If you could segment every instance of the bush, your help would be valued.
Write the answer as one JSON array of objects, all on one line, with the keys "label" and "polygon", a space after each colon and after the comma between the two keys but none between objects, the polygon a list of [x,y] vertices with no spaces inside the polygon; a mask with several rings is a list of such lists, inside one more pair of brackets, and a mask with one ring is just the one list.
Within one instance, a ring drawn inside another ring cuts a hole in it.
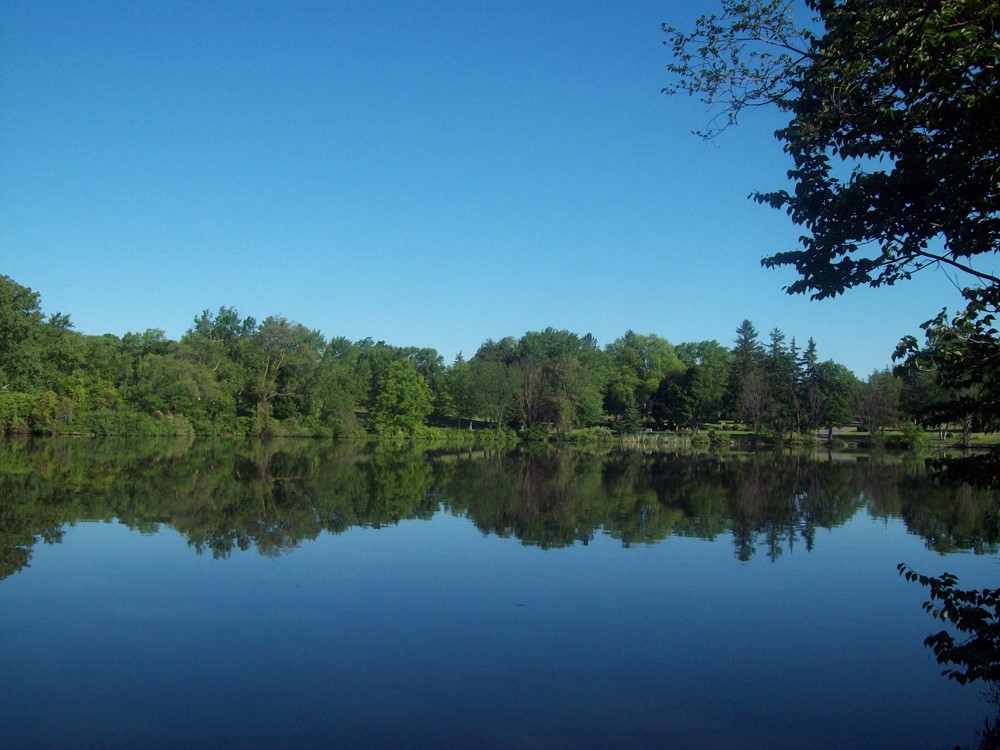
[{"label": "bush", "polygon": [[79,423],[81,430],[99,436],[129,436],[133,435],[170,437],[179,435],[190,436],[195,434],[195,429],[185,417],[178,415],[159,415],[155,417],[147,414],[106,409],[85,413]]},{"label": "bush", "polygon": [[522,432],[521,436],[523,441],[528,442],[546,442],[549,440],[550,432],[547,425],[540,423],[536,423]]},{"label": "bush", "polygon": [[907,422],[901,430],[900,441],[908,450],[917,453],[922,453],[927,451],[930,446],[930,442],[924,430],[918,426],[911,423]]},{"label": "bush", "polygon": [[188,419],[182,415],[167,415],[161,422],[162,427],[165,431],[162,434],[174,436],[182,436],[191,437],[195,435],[196,431],[194,427]]},{"label": "bush", "polygon": [[26,434],[30,432],[29,417],[35,407],[35,398],[29,394],[17,392],[0,392],[0,431],[9,434]]}]

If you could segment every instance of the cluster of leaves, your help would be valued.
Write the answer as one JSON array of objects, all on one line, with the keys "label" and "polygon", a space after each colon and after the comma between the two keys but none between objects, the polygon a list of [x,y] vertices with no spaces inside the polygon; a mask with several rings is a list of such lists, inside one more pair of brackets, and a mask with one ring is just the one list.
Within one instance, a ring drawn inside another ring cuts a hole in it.
[{"label": "cluster of leaves", "polygon": [[996,69],[1000,54],[1000,8],[987,0],[952,0],[948,2],[817,0],[809,2],[825,32],[809,37],[803,66],[794,77],[795,94],[786,105],[793,118],[778,135],[794,162],[795,192],[782,190],[758,195],[758,200],[788,212],[793,221],[807,229],[800,249],[774,254],[764,264],[793,266],[801,276],[788,290],[824,298],[858,285],[890,285],[930,266],[942,266],[994,286],[999,280],[968,262],[975,256],[995,253],[1000,241],[1000,186],[994,169],[1000,153],[1000,126],[995,115],[1000,108]]},{"label": "cluster of leaves", "polygon": [[915,337],[907,337],[900,343],[894,357],[904,362],[898,369],[901,375],[918,378],[929,372],[939,390],[925,402],[925,419],[930,422],[963,424],[966,435],[974,429],[993,431],[1000,429],[1000,343],[995,325],[995,318],[1000,301],[1000,287],[966,291],[967,308],[950,318],[945,311],[922,325],[926,341],[921,347]]},{"label": "cluster of leaves", "polygon": [[720,13],[701,16],[690,33],[665,22],[661,27],[669,37],[666,43],[671,49],[674,60],[666,66],[674,78],[662,89],[663,93],[697,95],[716,112],[705,131],[696,130],[695,134],[705,139],[712,139],[731,126],[736,125],[742,110],[775,105],[787,109],[795,92],[795,80],[798,70],[807,62],[809,45],[813,37],[809,29],[796,26],[792,0],[723,0]]},{"label": "cluster of leaves", "polygon": [[757,200],[783,210],[805,230],[800,248],[766,257],[765,266],[793,265],[801,277],[787,289],[821,298],[836,295],[853,286],[892,284],[930,266],[942,265],[995,287],[999,279],[969,264],[973,256],[995,253],[1000,239],[1000,187],[994,171],[1000,145],[1000,90],[996,85],[1000,43],[1000,9],[991,0],[954,0],[928,3],[922,0],[806,0],[805,7],[814,14],[806,26],[796,27],[790,0],[721,0],[721,13],[700,17],[690,33],[664,24],[674,59],[667,67],[674,79],[663,91],[698,95],[709,105],[720,105],[726,124],[709,128],[708,138],[735,121],[744,109],[771,104],[790,114],[789,124],[776,133],[795,164],[789,175],[796,189],[757,193]]},{"label": "cluster of leaves", "polygon": [[[946,572],[936,577],[919,574],[901,562],[896,568],[907,581],[916,582],[928,588],[930,598],[922,608],[934,618],[951,624],[956,631],[964,636],[957,639],[951,631],[943,630],[925,637],[924,644],[933,650],[939,663],[947,666],[942,671],[943,675],[961,684],[982,681],[992,686],[994,702],[1000,703],[1000,589],[959,589],[957,576]],[[982,729],[977,731],[977,747],[983,750],[994,750],[1000,746],[1000,716],[985,719]]]},{"label": "cluster of leaves", "polygon": [[956,665],[943,670],[942,674],[962,684],[973,681],[982,680],[995,683],[1000,682],[1000,589],[959,589],[957,576],[946,572],[936,577],[919,574],[901,562],[897,567],[901,576],[928,588],[930,599],[922,607],[934,618],[951,623],[958,632],[967,636],[958,641],[950,631],[942,630],[925,638],[925,644],[932,649],[941,664]]}]

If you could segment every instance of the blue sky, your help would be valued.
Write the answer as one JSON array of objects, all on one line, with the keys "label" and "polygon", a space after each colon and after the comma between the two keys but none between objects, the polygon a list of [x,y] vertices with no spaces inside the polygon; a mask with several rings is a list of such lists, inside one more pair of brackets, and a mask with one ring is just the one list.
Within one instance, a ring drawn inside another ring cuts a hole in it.
[{"label": "blue sky", "polygon": [[67,2],[7,0],[0,5],[0,272],[41,293],[44,312],[69,312],[77,330],[93,335],[160,328],[177,340],[202,310],[230,306],[259,319],[278,314],[331,335],[434,347],[450,361],[459,350],[470,356],[484,340],[552,326],[595,335],[603,346],[631,329],[677,342],[716,339],[728,346],[745,317],[765,336],[775,326],[801,343],[814,336],[821,356],[843,362],[861,376],[888,364],[896,341],[959,297],[946,276],[936,271],[888,290],[858,290],[824,303],[782,293],[793,272],[760,268],[761,256],[793,247],[798,233],[782,213],[749,202],[749,192],[784,186],[788,163],[772,133],[782,122],[777,112],[755,112],[709,146],[690,134],[711,116],[697,100],[662,95],[668,57],[660,22],[684,25],[716,6],[709,0],[645,2]]}]

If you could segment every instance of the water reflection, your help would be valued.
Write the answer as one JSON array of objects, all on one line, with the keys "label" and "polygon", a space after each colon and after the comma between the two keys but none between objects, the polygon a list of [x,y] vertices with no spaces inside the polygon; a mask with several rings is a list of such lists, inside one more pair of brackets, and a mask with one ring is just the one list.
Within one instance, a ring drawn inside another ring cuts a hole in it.
[{"label": "water reflection", "polygon": [[812,550],[818,530],[839,527],[861,509],[878,518],[899,517],[935,551],[995,552],[1000,534],[996,497],[988,491],[930,483],[920,466],[891,461],[774,454],[721,456],[615,451],[600,455],[579,452],[426,454],[416,450],[309,441],[237,442],[193,441],[12,440],[0,444],[0,576],[8,576],[28,564],[33,544],[59,542],[66,526],[84,520],[118,520],[141,532],[153,532],[165,523],[183,534],[195,551],[220,557],[251,548],[270,556],[283,554],[325,531],[336,534],[352,527],[379,527],[414,518],[428,518],[441,509],[470,520],[481,531],[549,549],[588,543],[597,534],[608,534],[626,546],[655,543],[671,535],[713,540],[729,534],[736,559],[745,561],[760,553],[775,561],[799,545]]},{"label": "water reflection", "polygon": [[[677,746],[709,733],[722,745],[805,747],[802,736],[836,736],[824,746],[914,746],[902,728],[929,706],[959,717],[922,678],[939,679],[917,653],[926,628],[916,591],[901,591],[892,568],[901,523],[861,553],[856,545],[878,524],[860,523],[827,535],[859,513],[880,519],[898,518],[932,550],[997,550],[996,495],[930,483],[919,463],[882,458],[777,454],[729,455],[609,452],[434,453],[323,442],[17,440],[0,443],[0,568],[8,603],[27,614],[5,620],[5,674],[45,676],[5,692],[5,723],[32,737],[54,723],[74,734],[72,703],[83,695],[122,711],[100,714],[101,732],[124,726],[122,715],[147,716],[151,707],[184,705],[204,721],[201,730],[230,733],[248,713],[258,719],[240,738],[318,718],[288,745],[322,744],[319,733],[360,714],[393,733],[368,744],[397,745],[418,727],[442,727],[439,746],[464,731],[472,738],[482,725],[513,732],[519,720],[539,745],[555,746],[546,728],[565,732],[565,746]],[[17,576],[41,544],[59,543],[70,524],[114,519],[143,534],[175,529],[194,555],[172,533],[145,540],[114,525],[90,525],[68,536],[61,555],[39,556],[32,576]],[[205,693],[193,694],[177,663],[197,664]],[[436,516],[434,523],[412,523],[389,534],[342,533]],[[550,555],[474,538],[479,533],[557,552]],[[876,570],[861,587],[852,585],[864,564]],[[499,734],[494,746],[515,746],[517,738]],[[102,660],[115,668],[102,678],[93,666]],[[126,565],[107,564],[116,544]],[[632,723],[633,734],[599,735]],[[139,702],[123,708],[122,695],[139,695]],[[966,554],[949,562],[985,563]],[[964,712],[954,726],[975,727]],[[257,557],[289,555],[277,565]],[[214,564],[211,558],[240,558],[232,564]]]}]

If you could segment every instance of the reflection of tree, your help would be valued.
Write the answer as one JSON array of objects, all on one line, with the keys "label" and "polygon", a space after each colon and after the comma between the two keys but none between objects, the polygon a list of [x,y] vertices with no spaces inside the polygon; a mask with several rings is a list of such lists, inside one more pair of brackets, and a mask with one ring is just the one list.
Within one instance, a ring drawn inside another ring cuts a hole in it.
[{"label": "reflection of tree", "polygon": [[397,523],[402,519],[417,518],[430,518],[438,508],[438,503],[433,495],[434,473],[433,466],[422,453],[411,448],[402,449],[380,446],[373,455],[368,466],[370,473],[369,493],[363,506],[359,507],[358,522],[364,525],[377,527]]},{"label": "reflection of tree", "polygon": [[450,510],[468,516],[484,534],[493,533],[504,537],[513,536],[525,543],[547,548],[569,546],[577,542],[587,544],[600,524],[600,462],[597,456],[581,454],[528,453],[463,462],[453,473],[447,489]]},{"label": "reflection of tree", "polygon": [[968,548],[978,554],[996,554],[1000,540],[1000,505],[997,501],[997,491],[976,490],[966,483],[946,488],[920,481],[919,476],[904,476],[900,484],[906,494],[907,502],[900,512],[910,530],[923,538],[929,548],[942,553]]},{"label": "reflection of tree", "polygon": [[33,503],[28,495],[15,496],[9,493],[7,477],[0,477],[0,497],[6,498],[0,504],[0,579],[17,572],[29,564],[32,549],[37,540],[50,544],[60,542],[62,538],[62,521],[59,513],[53,513],[53,506]]},{"label": "reflection of tree", "polygon": [[[609,498],[608,509],[603,524],[608,533],[621,540],[625,547],[633,543],[651,543],[664,539],[676,530],[686,528],[685,518],[690,515],[677,496],[672,496],[664,485],[663,480],[676,488],[678,483],[669,481],[674,474],[662,460],[667,457],[661,454],[648,455],[632,451],[617,453],[606,460],[603,469],[604,489]],[[680,468],[680,463],[669,462],[672,468]]]},{"label": "reflection of tree", "polygon": [[851,518],[863,504],[863,495],[844,473],[856,471],[857,466],[818,461],[806,456],[757,455],[728,466],[727,494],[731,502],[731,525],[736,553],[739,560],[747,560],[754,554],[757,544],[765,545],[769,559],[776,560],[785,548],[791,552],[800,537],[808,550],[812,549],[816,528],[831,528],[841,525]]},{"label": "reflection of tree", "polygon": [[79,520],[118,520],[132,528],[153,532],[164,523],[180,532],[197,552],[224,558],[234,550],[252,549],[275,556],[325,532],[338,533],[355,526],[381,527],[411,518],[429,518],[443,505],[452,513],[467,517],[485,534],[494,534],[549,549],[586,543],[603,533],[626,545],[654,543],[671,535],[713,539],[730,532],[737,559],[748,560],[760,549],[773,561],[799,543],[811,550],[817,529],[840,526],[862,507],[877,517],[900,516],[935,549],[994,550],[1000,534],[995,493],[963,487],[955,488],[927,482],[922,467],[869,460],[838,461],[778,454],[718,457],[619,450],[603,455],[545,449],[504,455],[434,454],[384,445],[367,453],[352,444],[310,440],[238,441],[113,441],[51,439],[0,442],[0,574],[8,575],[28,564],[34,543],[59,540],[64,526]]}]

